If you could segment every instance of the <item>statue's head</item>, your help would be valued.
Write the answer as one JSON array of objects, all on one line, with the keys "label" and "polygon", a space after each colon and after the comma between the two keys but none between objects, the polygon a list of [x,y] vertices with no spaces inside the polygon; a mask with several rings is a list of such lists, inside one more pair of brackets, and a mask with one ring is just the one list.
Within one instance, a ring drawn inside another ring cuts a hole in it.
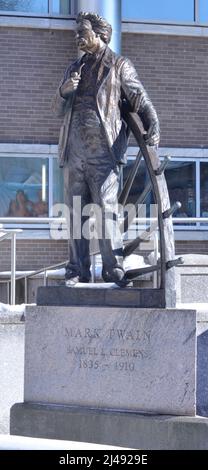
[{"label": "statue's head", "polygon": [[112,28],[110,24],[106,20],[100,16],[96,14],[85,12],[80,12],[76,18],[77,26],[77,37],[76,35],[78,45],[82,51],[86,51],[90,49],[96,42],[96,38],[100,38],[106,45],[110,42],[112,33]]}]

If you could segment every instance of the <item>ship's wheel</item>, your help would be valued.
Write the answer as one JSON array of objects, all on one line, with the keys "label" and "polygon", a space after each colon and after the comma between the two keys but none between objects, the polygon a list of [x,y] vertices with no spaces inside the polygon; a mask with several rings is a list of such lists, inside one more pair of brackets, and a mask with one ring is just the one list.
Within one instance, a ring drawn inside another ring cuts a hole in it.
[{"label": "ship's wheel", "polygon": [[[124,206],[128,201],[128,197],[136,175],[139,169],[143,157],[149,177],[149,181],[135,203],[136,208],[145,203],[148,196],[152,190],[155,205],[157,206],[157,220],[152,223],[146,230],[135,239],[124,245],[124,258],[135,252],[141,243],[149,239],[154,231],[158,229],[159,233],[159,258],[155,264],[145,267],[133,269],[126,271],[123,282],[123,286],[128,285],[129,281],[134,281],[146,273],[158,272],[158,284],[156,288],[148,289],[148,303],[147,307],[158,305],[158,307],[175,307],[176,299],[175,272],[175,266],[184,263],[182,258],[175,258],[174,236],[172,220],[172,215],[176,209],[181,206],[180,202],[176,202],[171,206],[164,172],[169,160],[168,156],[161,162],[157,153],[154,147],[147,146],[143,136],[144,132],[142,124],[138,115],[131,112],[125,115],[125,119],[137,142],[140,149],[133,166],[119,197],[119,203]],[[132,221],[129,213],[124,220],[124,231],[126,233]]]}]

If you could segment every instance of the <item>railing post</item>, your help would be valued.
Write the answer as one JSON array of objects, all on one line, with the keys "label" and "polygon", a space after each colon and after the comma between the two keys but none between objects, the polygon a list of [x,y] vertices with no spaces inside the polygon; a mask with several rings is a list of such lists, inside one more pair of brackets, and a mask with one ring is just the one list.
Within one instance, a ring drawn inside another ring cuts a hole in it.
[{"label": "railing post", "polygon": [[44,270],[44,287],[46,287],[47,283],[47,273],[45,269]]},{"label": "railing post", "polygon": [[7,302],[9,305],[10,299],[10,281],[8,281],[6,282],[7,288]]},{"label": "railing post", "polygon": [[27,278],[25,275],[24,282],[24,299],[26,305],[28,300],[27,283]]},{"label": "railing post", "polygon": [[92,262],[92,283],[96,282],[95,281],[95,263],[96,265],[95,260],[96,258],[94,254],[93,254],[91,258]]},{"label": "railing post", "polygon": [[15,296],[16,292],[16,233],[12,232],[11,235],[11,305],[15,305],[15,300],[16,300]]},{"label": "railing post", "polygon": [[[158,256],[159,252],[158,247],[158,232],[155,232],[154,235],[154,264],[156,265],[158,261]],[[153,273],[153,287],[156,288],[158,287],[158,272],[156,271],[154,272]]]}]

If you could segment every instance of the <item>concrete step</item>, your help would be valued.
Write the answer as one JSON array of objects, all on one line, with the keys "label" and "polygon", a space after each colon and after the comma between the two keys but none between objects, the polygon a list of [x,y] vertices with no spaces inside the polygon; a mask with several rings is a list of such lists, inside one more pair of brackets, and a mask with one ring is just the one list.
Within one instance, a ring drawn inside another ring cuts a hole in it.
[{"label": "concrete step", "polygon": [[129,448],[111,446],[95,444],[83,442],[68,441],[52,439],[44,439],[27,437],[17,436],[4,435],[0,435],[0,450],[60,450],[105,450],[110,449],[108,450],[119,449],[127,449]]}]

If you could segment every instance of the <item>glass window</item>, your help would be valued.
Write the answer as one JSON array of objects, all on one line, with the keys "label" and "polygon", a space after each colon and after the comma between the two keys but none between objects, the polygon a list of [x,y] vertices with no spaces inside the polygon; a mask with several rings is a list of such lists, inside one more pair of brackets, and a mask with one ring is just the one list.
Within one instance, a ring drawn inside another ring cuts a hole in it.
[{"label": "glass window", "polygon": [[182,205],[173,215],[175,217],[196,217],[196,167],[195,162],[172,161],[168,165],[167,169],[165,170],[165,174],[169,191],[170,201],[172,205],[175,201],[180,201]]},{"label": "glass window", "polygon": [[199,3],[199,22],[206,22],[207,24],[208,20],[208,0],[200,0]]},{"label": "glass window", "polygon": [[[131,203],[135,204],[138,199],[139,195],[141,194],[149,180],[148,171],[147,171],[145,163],[142,161],[140,165],[129,194],[129,196],[126,204]],[[125,183],[134,164],[135,160],[133,159],[129,159],[126,166],[123,169],[123,185],[125,185]],[[147,198],[149,200],[144,201],[144,204],[154,203],[152,194],[151,192]]]},{"label": "glass window", "polygon": [[[150,181],[148,173],[145,162],[143,160],[140,165],[135,178],[126,203],[129,212],[128,204],[134,204],[137,209],[138,205],[138,199]],[[141,207],[139,204],[139,212],[138,216],[143,219],[147,218],[145,224],[144,219],[141,225],[140,222],[137,228],[143,228],[144,230],[144,226],[149,226],[149,217],[153,217],[157,216],[155,213],[155,204],[153,194],[151,190],[147,195],[144,201],[141,202]],[[123,185],[124,185],[134,164],[135,160],[133,159],[129,159],[126,166],[123,169]],[[127,212],[123,215],[127,216],[128,214]]]},{"label": "glass window", "polygon": [[64,201],[64,193],[63,174],[63,169],[59,168],[58,160],[57,158],[53,158],[53,205],[54,205],[58,203],[63,203]]},{"label": "glass window", "polygon": [[1,157],[0,174],[0,217],[48,217],[48,159],[34,158],[25,158],[16,156],[18,157]]},{"label": "glass window", "polygon": [[67,15],[71,14],[71,0],[54,0],[50,1],[46,0],[0,0],[0,11],[17,12],[37,13],[42,14],[46,14],[50,13],[56,15]]},{"label": "glass window", "polygon": [[208,217],[208,162],[204,162],[200,164],[200,184],[201,188],[200,201],[200,216],[203,217]]},{"label": "glass window", "polygon": [[13,12],[11,11],[20,12],[29,12],[44,13],[48,13],[48,0],[0,0],[0,10]]},{"label": "glass window", "polygon": [[71,1],[69,0],[53,0],[52,5],[52,12],[50,13],[64,15],[69,15],[71,12]]},{"label": "glass window", "polygon": [[194,0],[130,0],[122,0],[122,18],[125,19],[154,20],[169,21],[190,22],[194,21]]}]

